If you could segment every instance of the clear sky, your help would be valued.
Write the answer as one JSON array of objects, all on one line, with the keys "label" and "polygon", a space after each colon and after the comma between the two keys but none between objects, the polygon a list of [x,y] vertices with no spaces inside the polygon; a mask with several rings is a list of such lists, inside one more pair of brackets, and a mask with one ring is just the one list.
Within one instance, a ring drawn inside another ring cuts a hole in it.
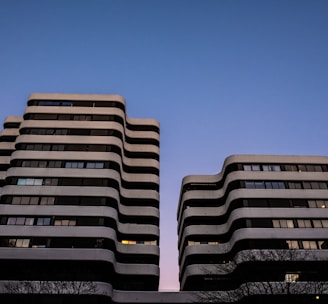
[{"label": "clear sky", "polygon": [[0,123],[8,115],[22,115],[29,93],[36,92],[120,94],[126,98],[128,117],[156,118],[161,124],[161,273],[160,290],[178,290],[178,265],[176,213],[182,177],[191,174],[215,174],[221,171],[223,161],[229,155],[242,153],[327,155],[328,147],[327,127],[328,105],[328,0],[160,0],[20,0],[0,0]]}]

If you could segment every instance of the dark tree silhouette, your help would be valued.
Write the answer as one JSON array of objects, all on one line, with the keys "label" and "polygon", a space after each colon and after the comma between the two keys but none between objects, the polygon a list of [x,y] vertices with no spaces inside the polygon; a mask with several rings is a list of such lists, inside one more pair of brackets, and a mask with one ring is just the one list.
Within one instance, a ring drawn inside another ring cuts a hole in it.
[{"label": "dark tree silhouette", "polygon": [[80,295],[95,294],[97,291],[97,287],[95,283],[90,281],[12,281],[14,282],[7,283],[4,287],[6,292],[10,294],[63,294]]},{"label": "dark tree silhouette", "polygon": [[[198,291],[196,298],[196,302],[203,303],[231,303],[241,301],[252,296],[269,296],[275,295],[291,297],[295,295],[328,295],[328,281],[300,281],[301,272],[299,275],[296,271],[289,271],[284,274],[284,280],[260,281],[251,281],[243,282],[237,289],[224,291]],[[230,275],[245,263],[256,263],[256,267],[267,262],[279,264],[283,263],[286,265],[297,262],[307,262],[320,261],[323,259],[327,261],[325,255],[319,256],[312,250],[274,249],[269,249],[242,251],[237,254],[232,261],[222,264],[214,264],[214,271],[203,270],[209,275]]]}]

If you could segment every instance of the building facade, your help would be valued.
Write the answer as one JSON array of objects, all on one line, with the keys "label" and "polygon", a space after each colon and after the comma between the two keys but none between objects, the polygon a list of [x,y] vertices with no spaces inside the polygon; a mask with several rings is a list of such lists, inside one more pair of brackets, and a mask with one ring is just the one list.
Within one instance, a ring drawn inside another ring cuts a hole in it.
[{"label": "building facade", "polygon": [[328,265],[328,157],[312,156],[235,155],[227,158],[220,173],[216,175],[194,175],[183,178],[177,217],[181,292],[158,292],[159,273],[159,123],[152,119],[135,119],[127,117],[125,100],[117,95],[57,94],[31,94],[28,99],[24,115],[6,117],[0,140],[0,303],[69,303],[73,301],[81,303],[256,303],[266,297],[267,303],[309,303],[328,300],[328,275],[325,270]]},{"label": "building facade", "polygon": [[[328,264],[328,157],[311,156],[232,155],[226,159],[221,172],[216,175],[196,175],[188,176],[183,179],[177,217],[178,221],[180,282],[181,291],[196,290],[222,290],[221,296],[217,295],[217,302],[225,302],[224,295],[228,295],[229,301],[250,297],[255,297],[251,302],[263,295],[279,295],[289,303],[291,294],[300,303],[322,299],[328,291],[327,285],[328,275],[326,271]],[[203,299],[213,300],[206,293],[202,293]]]},{"label": "building facade", "polygon": [[[21,293],[39,294],[51,286],[39,286],[49,281],[69,294],[86,294],[95,296],[94,301],[107,302],[113,290],[130,291],[157,291],[159,280],[159,123],[152,119],[136,119],[127,117],[125,100],[119,95],[31,94],[23,117],[7,117],[0,138],[0,277],[0,303],[8,298]],[[58,286],[59,282],[66,282],[64,286]]]}]

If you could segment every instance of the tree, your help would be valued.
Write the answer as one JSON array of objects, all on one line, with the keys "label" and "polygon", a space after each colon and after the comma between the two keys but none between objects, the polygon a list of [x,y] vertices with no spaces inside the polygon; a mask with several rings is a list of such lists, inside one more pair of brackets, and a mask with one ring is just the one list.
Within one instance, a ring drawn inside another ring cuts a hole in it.
[{"label": "tree", "polygon": [[289,300],[297,295],[313,295],[313,299],[321,295],[328,295],[328,281],[320,281],[306,280],[306,277],[302,277],[302,271],[295,271],[295,266],[292,271],[286,271],[290,265],[298,263],[315,262],[315,261],[328,260],[327,256],[323,255],[319,257],[313,250],[274,249],[255,249],[251,250],[245,250],[240,252],[230,261],[226,263],[214,265],[214,271],[203,270],[207,275],[218,275],[223,277],[227,277],[235,273],[244,265],[248,263],[253,263],[253,265],[265,265],[265,263],[274,263],[270,265],[285,265],[282,271],[285,271],[281,280],[252,280],[241,283],[238,288],[233,290],[221,291],[200,291],[197,295],[196,301],[202,303],[229,303],[245,301],[248,299],[256,297],[260,298],[264,296],[274,296],[287,297]]},{"label": "tree", "polygon": [[28,281],[13,281],[9,283],[5,284],[4,288],[7,293],[12,294],[59,294],[82,295],[89,295],[97,293],[97,287],[95,283],[91,281]]}]

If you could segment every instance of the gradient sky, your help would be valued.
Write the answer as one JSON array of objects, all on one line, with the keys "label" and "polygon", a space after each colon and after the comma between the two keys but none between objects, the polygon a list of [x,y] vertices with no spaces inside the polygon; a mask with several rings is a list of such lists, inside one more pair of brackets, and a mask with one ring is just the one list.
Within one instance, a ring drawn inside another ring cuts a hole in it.
[{"label": "gradient sky", "polygon": [[327,127],[328,105],[328,0],[310,0],[229,0],[88,0],[0,0],[0,88],[1,104],[0,123],[6,116],[23,114],[28,95],[33,92],[88,93],[119,94],[126,98],[128,117],[156,118],[161,124],[161,273],[160,290],[178,290],[177,232],[176,213],[182,177],[191,174],[215,174],[220,172],[224,159],[231,154],[288,154],[327,155],[328,147]]}]

